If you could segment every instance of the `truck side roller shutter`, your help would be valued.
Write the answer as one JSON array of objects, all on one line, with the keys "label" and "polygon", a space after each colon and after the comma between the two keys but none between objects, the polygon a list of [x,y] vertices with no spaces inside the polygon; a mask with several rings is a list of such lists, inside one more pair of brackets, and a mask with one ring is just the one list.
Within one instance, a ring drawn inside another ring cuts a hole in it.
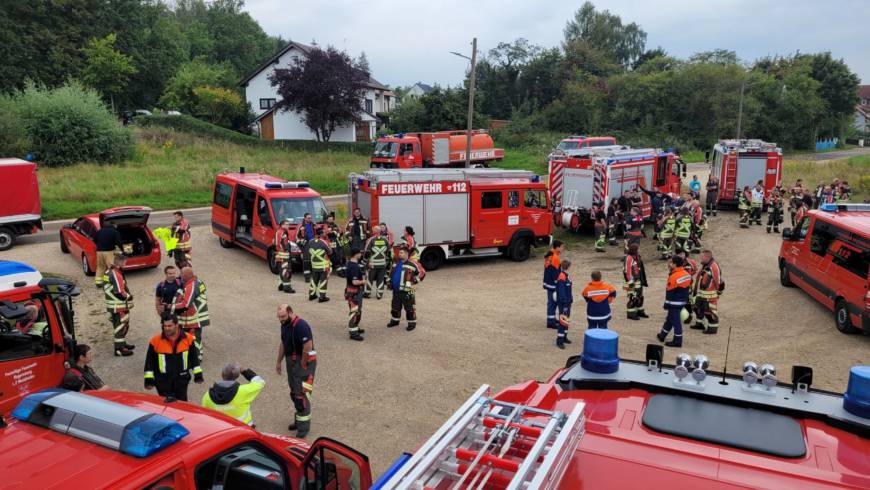
[{"label": "truck side roller shutter", "polygon": [[455,194],[434,194],[425,196],[424,205],[424,211],[425,227],[423,236],[418,238],[422,244],[441,243],[449,242],[460,243],[469,241],[468,231],[469,227],[469,207],[468,202],[469,194],[465,193]]},{"label": "truck side roller shutter", "polygon": [[433,157],[435,165],[447,165],[450,161],[450,155],[449,138],[444,137],[442,138],[433,138],[432,142],[433,146]]},{"label": "truck side roller shutter", "polygon": [[422,243],[426,240],[421,236],[424,229],[423,217],[424,203],[424,195],[405,195],[403,196],[383,196],[378,199],[379,216],[379,220],[385,222],[391,230],[395,231],[399,237],[404,231],[405,226],[411,225],[417,234],[417,239],[418,243]]}]

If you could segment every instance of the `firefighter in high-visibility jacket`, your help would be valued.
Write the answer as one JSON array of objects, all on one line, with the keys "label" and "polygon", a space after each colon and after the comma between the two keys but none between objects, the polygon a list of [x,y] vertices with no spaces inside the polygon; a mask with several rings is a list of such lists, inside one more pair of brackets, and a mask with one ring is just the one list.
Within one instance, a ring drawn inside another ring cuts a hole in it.
[{"label": "firefighter in high-visibility jacket", "polygon": [[194,337],[199,357],[201,361],[204,352],[203,339],[203,329],[210,325],[210,316],[208,310],[207,289],[205,283],[195,275],[192,267],[186,267],[181,270],[181,275],[184,286],[177,293],[177,298],[170,311],[178,316],[179,325],[185,333],[189,333]]},{"label": "firefighter in high-visibility jacket", "polygon": [[689,274],[692,278],[692,281],[689,292],[689,299],[685,309],[686,313],[681,313],[681,317],[684,317],[683,322],[686,324],[691,324],[692,316],[695,311],[695,302],[697,290],[697,283],[696,281],[699,270],[699,264],[697,260],[693,259],[686,253],[681,252],[677,255],[683,259],[684,265],[683,267]]},{"label": "firefighter in high-visibility jacket", "polygon": [[[234,418],[250,426],[254,426],[251,405],[265,386],[265,380],[251,369],[242,369],[239,364],[234,362],[225,365],[221,373],[222,380],[216,383],[203,395],[201,403],[203,407],[217,411]],[[239,384],[238,379],[241,374],[248,382],[244,384]]]},{"label": "firefighter in high-visibility jacket", "polygon": [[611,308],[611,304],[616,296],[616,289],[611,285],[602,281],[602,276],[600,271],[593,271],[591,275],[591,282],[582,290],[582,295],[587,304],[587,314],[588,328],[602,328],[607,329],[608,323],[612,316]]},{"label": "firefighter in high-visibility jacket", "polygon": [[309,253],[311,261],[311,281],[309,285],[309,301],[316,299],[322,303],[330,300],[326,295],[331,265],[330,256],[332,253],[332,249],[324,239],[323,234],[323,229],[316,230],[315,239],[308,244]]},{"label": "firefighter in high-visibility jacket", "polygon": [[760,180],[751,191],[750,216],[749,221],[751,225],[753,221],[758,225],[762,225],[762,212],[764,204],[765,194]]},{"label": "firefighter in high-visibility jacket", "polygon": [[290,219],[285,219],[275,233],[273,243],[274,251],[274,256],[278,269],[277,275],[278,279],[278,290],[287,293],[296,293],[291,284],[292,271],[291,256],[292,240],[290,230]]},{"label": "firefighter in high-visibility jacket", "polygon": [[384,292],[388,265],[392,260],[392,241],[385,223],[381,223],[378,228],[377,234],[371,237],[367,242],[364,254],[365,260],[365,267],[368,271],[368,280],[365,285],[364,298],[370,298],[373,289],[377,299],[382,299]]},{"label": "firefighter in high-visibility jacket", "polygon": [[335,221],[334,216],[330,214],[326,219],[324,226],[324,237],[333,251],[330,255],[331,267],[339,277],[344,277],[345,273],[347,259],[345,255],[345,247],[347,243],[347,239],[344,233],[342,233]]},{"label": "firefighter in high-visibility jacket", "polygon": [[594,221],[595,245],[595,252],[606,252],[604,247],[607,236],[607,217],[603,203],[599,203],[593,207],[591,215]]},{"label": "firefighter in high-visibility jacket", "polygon": [[203,374],[200,363],[200,358],[193,335],[183,331],[179,326],[177,317],[171,311],[164,311],[161,317],[162,323],[162,331],[150,340],[144,366],[144,385],[146,389],[156,388],[159,395],[183,401],[188,401],[187,391],[192,372],[195,383],[203,383]]},{"label": "firefighter in high-visibility jacket", "polygon": [[311,265],[309,243],[315,239],[317,230],[317,226],[314,222],[310,213],[305,213],[302,222],[297,230],[296,237],[296,244],[301,248],[303,277],[305,284],[310,283],[311,273]]},{"label": "firefighter in high-visibility jacket", "polygon": [[556,342],[557,348],[564,349],[564,345],[573,343],[567,337],[567,331],[570,325],[571,308],[573,301],[572,281],[570,277],[569,270],[572,263],[568,260],[561,261],[561,269],[558,274],[556,282],[556,298],[559,316]]},{"label": "firefighter in high-visibility jacket", "polygon": [[641,214],[639,208],[632,206],[630,212],[626,218],[624,229],[624,252],[627,256],[629,247],[633,244],[640,245],[641,238],[644,233],[644,222]]},{"label": "firefighter in high-visibility jacket", "polygon": [[680,212],[677,216],[675,234],[675,248],[677,253],[681,251],[688,253],[691,247],[689,243],[693,224],[691,215],[685,210]]},{"label": "firefighter in high-visibility jacket", "polygon": [[555,295],[556,291],[556,282],[561,266],[561,261],[560,256],[564,246],[562,242],[558,240],[553,240],[551,250],[547,252],[544,258],[545,264],[543,279],[543,287],[547,293],[546,312],[546,324],[547,328],[558,328],[558,322],[556,314],[557,306]]},{"label": "firefighter in high-visibility jacket", "polygon": [[741,228],[748,228],[750,224],[750,219],[749,215],[750,209],[751,193],[749,186],[745,186],[738,196],[739,224]]},{"label": "firefighter in high-visibility jacket", "polygon": [[718,299],[724,289],[724,283],[718,263],[714,260],[712,252],[708,250],[704,250],[701,255],[701,267],[696,280],[698,292],[695,304],[698,323],[692,328],[704,329],[703,334],[716,334],[719,326],[718,307]]},{"label": "firefighter in high-visibility jacket", "polygon": [[407,248],[401,245],[398,249],[398,256],[392,270],[390,279],[392,287],[391,320],[386,327],[394,327],[400,324],[401,313],[404,308],[406,314],[407,324],[406,331],[415,330],[417,321],[416,306],[416,285],[419,279],[419,271],[417,263],[409,258],[409,253]]},{"label": "firefighter in high-visibility jacket", "polygon": [[674,253],[674,236],[677,222],[673,211],[671,208],[667,208],[663,214],[661,228],[659,234],[661,245],[662,259],[669,259]]},{"label": "firefighter in high-visibility jacket", "polygon": [[643,302],[644,304],[643,288],[648,286],[646,278],[644,265],[636,244],[629,246],[628,254],[625,259],[623,271],[624,277],[624,289],[627,293],[627,318],[631,320],[637,320],[648,317],[644,310]]},{"label": "firefighter in high-visibility jacket", "polygon": [[779,188],[772,190],[769,201],[769,208],[767,225],[766,229],[767,233],[776,232],[774,233],[779,233],[779,226],[783,221],[783,210],[784,202]]},{"label": "firefighter in high-visibility jacket", "polygon": [[284,304],[278,306],[277,316],[281,324],[281,341],[279,345],[276,367],[277,374],[281,375],[286,365],[287,378],[295,413],[293,421],[288,425],[288,430],[297,431],[297,437],[302,438],[306,437],[310,429],[312,414],[312,396],[317,363],[316,351],[314,350],[312,329],[308,323],[294,312],[291,306]]},{"label": "firefighter in high-visibility jacket", "polygon": [[[684,268],[684,260],[678,256],[673,256],[668,264],[670,272],[666,288],[666,298],[663,307],[667,312],[667,317],[657,338],[660,342],[664,342],[667,347],[682,347],[682,315],[688,301],[692,279],[690,275]],[[667,337],[671,330],[675,330],[673,340],[665,342]]]},{"label": "firefighter in high-visibility jacket", "polygon": [[176,267],[180,269],[191,264],[192,257],[190,226],[188,222],[184,217],[181,211],[174,212],[174,222],[170,228],[172,237],[178,239],[176,246],[171,253],[175,261]]},{"label": "firefighter in high-visibility jacket", "polygon": [[114,356],[132,356],[135,346],[126,343],[126,338],[130,323],[130,311],[133,307],[133,296],[130,291],[122,270],[126,260],[125,255],[116,252],[113,262],[105,272],[103,286],[106,310],[109,314],[113,329],[114,351]]},{"label": "firefighter in high-visibility jacket", "polygon": [[355,208],[352,213],[352,215],[345,226],[345,232],[348,237],[350,246],[360,250],[364,249],[366,241],[369,236],[369,223],[363,215],[359,208]]}]

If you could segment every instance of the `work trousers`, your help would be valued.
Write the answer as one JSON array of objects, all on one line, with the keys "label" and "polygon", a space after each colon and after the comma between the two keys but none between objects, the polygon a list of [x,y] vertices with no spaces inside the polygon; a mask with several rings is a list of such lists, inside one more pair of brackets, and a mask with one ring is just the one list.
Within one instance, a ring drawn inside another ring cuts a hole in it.
[{"label": "work trousers", "polygon": [[714,332],[718,330],[719,323],[718,310],[718,298],[713,298],[707,299],[698,297],[695,302],[695,309],[697,321],[703,325],[705,330],[710,329]]},{"label": "work trousers", "polygon": [[673,305],[667,305],[667,317],[661,329],[662,336],[667,336],[671,330],[674,330],[674,341],[680,343],[682,342],[682,331],[681,312],[685,306],[681,305],[677,306]]},{"label": "work trousers", "polygon": [[602,319],[594,319],[587,317],[588,325],[589,329],[599,328],[606,329],[608,328],[608,324],[610,317]]},{"label": "work trousers", "polygon": [[761,217],[762,219],[762,208],[761,204],[752,204],[750,208],[750,216],[749,221],[751,225],[753,221],[758,225],[762,224]]},{"label": "work trousers", "polygon": [[311,276],[311,269],[310,250],[307,242],[301,246],[302,264],[303,278],[305,283],[309,283]]},{"label": "work trousers", "polygon": [[644,300],[643,293],[643,287],[639,285],[635,285],[635,287],[627,290],[627,312],[629,317],[637,316],[640,313],[644,311],[643,304]]},{"label": "work trousers", "polygon": [[556,294],[554,289],[549,289],[545,288],[547,295],[546,313],[547,327],[550,328],[557,328],[558,324],[558,320],[556,316],[557,306],[555,295]]},{"label": "work trousers", "polygon": [[345,299],[347,300],[349,309],[348,326],[348,331],[350,335],[355,335],[359,333],[359,325],[361,320],[363,303],[363,292],[361,287],[348,287],[345,291]]},{"label": "work trousers", "polygon": [[288,383],[291,393],[291,397],[295,410],[295,417],[296,427],[298,435],[303,436],[309,432],[311,417],[311,388],[313,388],[313,382],[316,369],[316,361],[309,361],[306,369],[301,365],[301,359],[294,356],[289,356],[285,358],[285,363],[288,379]]},{"label": "work trousers", "polygon": [[385,287],[386,271],[386,265],[382,266],[374,266],[368,270],[368,281],[365,286],[365,290],[364,297],[370,297],[373,289],[377,299],[381,299],[383,296]]},{"label": "work trousers", "polygon": [[277,275],[278,281],[278,285],[284,290],[291,289],[292,268],[290,260],[284,260],[279,263],[279,269]]},{"label": "work trousers", "polygon": [[767,229],[768,234],[771,230],[778,232],[778,227],[783,221],[783,213],[781,208],[772,208],[768,214]]},{"label": "work trousers", "polygon": [[604,251],[604,247],[606,239],[606,227],[603,225],[595,225],[594,229],[595,235],[595,251]]},{"label": "work trousers", "polygon": [[191,266],[191,261],[192,257],[190,248],[183,249],[177,246],[172,252],[172,256],[175,262],[176,267],[180,270],[184,267]]},{"label": "work trousers", "polygon": [[172,397],[180,401],[188,401],[188,396],[187,392],[190,379],[190,373],[183,373],[175,376],[163,375],[156,375],[154,381],[157,392],[160,396],[167,397]]},{"label": "work trousers", "polygon": [[314,299],[318,297],[325,298],[328,284],[329,274],[328,269],[313,269],[311,272],[311,280],[309,284],[309,299]]},{"label": "work trousers", "polygon": [[673,256],[674,252],[674,238],[672,234],[666,236],[661,234],[661,245],[662,259],[668,259]]},{"label": "work trousers", "polygon": [[561,345],[565,343],[565,339],[567,338],[567,329],[568,331],[567,323],[563,323],[561,317],[563,316],[570,319],[571,309],[571,304],[558,305],[559,317],[557,331],[557,337],[556,341],[557,345]]},{"label": "work trousers", "polygon": [[107,270],[114,261],[114,251],[96,251],[96,265],[94,279],[95,285],[98,287],[102,287],[104,283],[104,275]]},{"label": "work trousers", "polygon": [[401,313],[404,308],[409,327],[415,327],[417,318],[416,314],[415,295],[413,292],[399,290],[399,291],[394,290],[393,293],[391,307],[391,320],[394,322],[399,322],[401,318]]},{"label": "work trousers", "polygon": [[741,228],[748,228],[750,224],[750,213],[748,208],[739,208],[739,224]]},{"label": "work trousers", "polygon": [[676,253],[683,251],[688,254],[691,248],[689,245],[689,236],[677,236],[675,240],[675,247]]},{"label": "work trousers", "polygon": [[198,353],[200,362],[202,362],[204,352],[203,339],[203,328],[192,328],[188,329],[184,328],[182,330],[187,333],[189,333],[194,336],[194,343],[198,349]]},{"label": "work trousers", "polygon": [[718,201],[718,192],[708,192],[706,196],[706,211],[708,215],[716,216],[718,208],[717,199]]},{"label": "work trousers", "polygon": [[113,329],[114,349],[118,350],[126,346],[126,336],[129,330],[129,310],[122,310],[115,312],[109,312],[111,322]]}]

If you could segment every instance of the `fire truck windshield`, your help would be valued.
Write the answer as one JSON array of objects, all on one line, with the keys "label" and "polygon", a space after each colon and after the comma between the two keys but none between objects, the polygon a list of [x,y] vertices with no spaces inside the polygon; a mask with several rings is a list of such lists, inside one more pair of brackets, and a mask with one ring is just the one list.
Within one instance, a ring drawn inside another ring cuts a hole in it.
[{"label": "fire truck windshield", "polygon": [[397,144],[393,142],[378,142],[376,145],[372,155],[374,157],[387,157],[391,158],[396,156]]},{"label": "fire truck windshield", "polygon": [[303,218],[306,213],[310,213],[315,222],[324,222],[328,212],[326,207],[320,197],[315,197],[311,198],[272,198],[271,201],[273,212],[277,223],[281,223],[285,219],[289,219],[294,224],[302,222]]},{"label": "fire truck windshield", "polygon": [[576,149],[579,147],[580,143],[577,141],[562,141],[558,144],[557,149],[566,150],[571,150]]}]

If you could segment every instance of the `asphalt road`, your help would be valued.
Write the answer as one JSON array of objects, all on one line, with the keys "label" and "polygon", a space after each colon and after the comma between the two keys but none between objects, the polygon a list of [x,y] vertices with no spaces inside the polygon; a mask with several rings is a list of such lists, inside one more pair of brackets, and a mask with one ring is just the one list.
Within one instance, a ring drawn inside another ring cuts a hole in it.
[{"label": "asphalt road", "polygon": [[840,159],[854,156],[870,154],[870,147],[864,147],[860,148],[853,148],[848,150],[801,155],[794,157],[798,159],[817,161]]}]

